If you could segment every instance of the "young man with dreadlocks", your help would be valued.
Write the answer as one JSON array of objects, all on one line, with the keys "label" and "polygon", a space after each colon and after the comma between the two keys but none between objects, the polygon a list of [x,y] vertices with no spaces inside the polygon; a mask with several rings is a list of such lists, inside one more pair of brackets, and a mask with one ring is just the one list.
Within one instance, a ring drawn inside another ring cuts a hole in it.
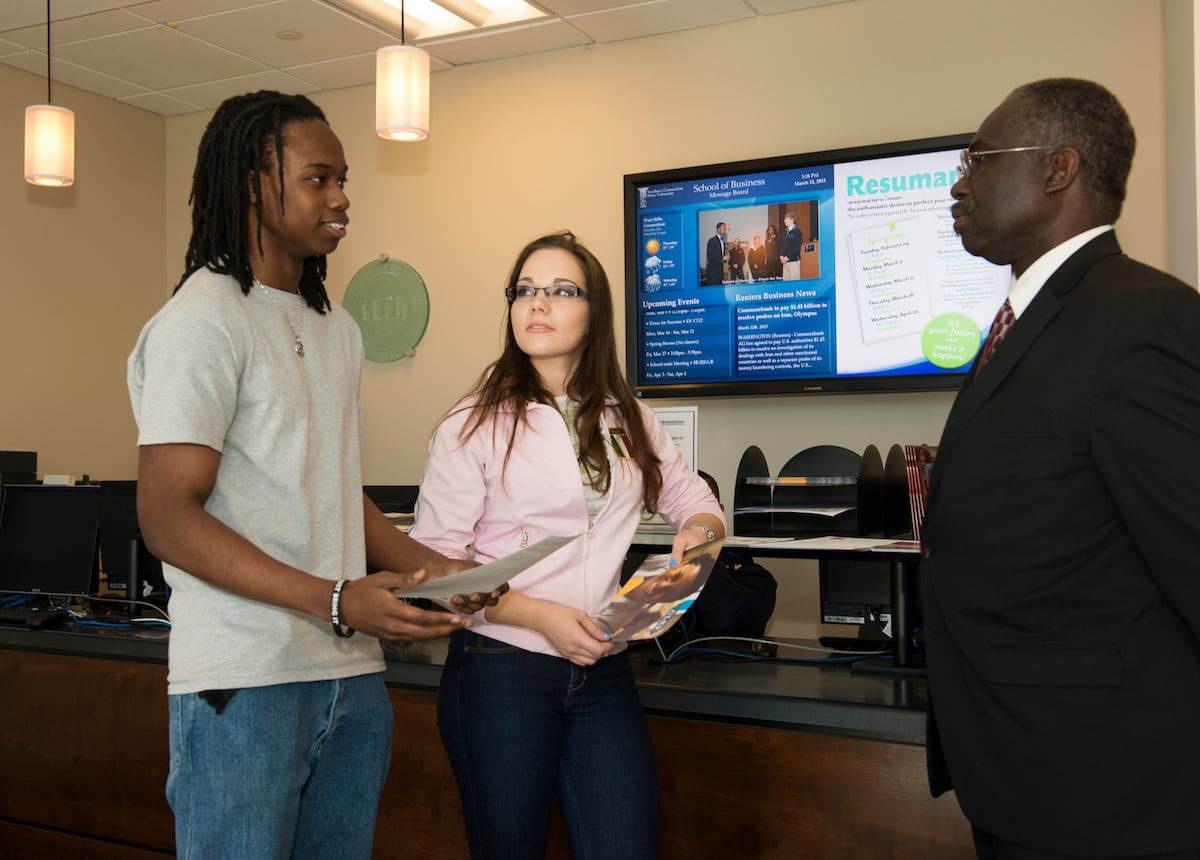
[{"label": "young man with dreadlocks", "polygon": [[[193,229],[183,276],[171,299],[146,325],[129,360],[128,384],[139,429],[139,519],[150,550],[164,562],[173,619],[169,654],[170,766],[167,795],[176,817],[177,850],[181,857],[369,857],[375,816],[390,757],[392,710],[382,681],[383,659],[377,638],[412,640],[444,636],[466,623],[456,615],[421,611],[394,598],[393,589],[464,568],[400,534],[361,491],[358,387],[363,354],[359,330],[344,310],[330,301],[323,286],[326,259],[347,231],[346,165],[342,147],[318,107],[306,98],[264,91],[229,99],[218,108],[201,140],[192,188]],[[500,592],[455,597],[466,614],[496,602]],[[367,565],[386,571],[366,577]]]}]

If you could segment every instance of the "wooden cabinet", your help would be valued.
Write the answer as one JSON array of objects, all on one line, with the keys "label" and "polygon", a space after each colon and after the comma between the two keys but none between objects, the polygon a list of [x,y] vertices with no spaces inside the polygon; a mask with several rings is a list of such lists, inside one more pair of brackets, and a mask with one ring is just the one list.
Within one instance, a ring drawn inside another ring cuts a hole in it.
[{"label": "wooden cabinet", "polygon": [[[969,827],[952,797],[930,798],[925,782],[923,746],[827,734],[653,715],[648,718],[660,769],[663,810],[662,858],[769,860],[864,858],[973,858]],[[0,783],[0,857],[146,858],[173,853],[173,819],[164,797],[167,763],[166,668],[160,664],[0,648],[0,755],[5,771]],[[394,687],[389,690],[395,713],[395,739],[390,773],[377,822],[375,857],[462,858],[467,856],[455,784],[436,729],[435,692]],[[570,858],[565,829],[556,822],[547,857]]]},{"label": "wooden cabinet", "polygon": [[[164,796],[168,765],[166,665],[2,649],[0,655],[0,757],[5,772],[0,781],[0,821],[30,825],[36,835],[10,827],[0,831],[0,846],[19,844],[43,847],[31,853],[0,850],[0,857],[138,856],[134,854],[106,854],[101,849],[103,843],[124,843],[150,850],[174,851],[174,821]],[[48,850],[73,836],[79,847],[69,850]]]}]

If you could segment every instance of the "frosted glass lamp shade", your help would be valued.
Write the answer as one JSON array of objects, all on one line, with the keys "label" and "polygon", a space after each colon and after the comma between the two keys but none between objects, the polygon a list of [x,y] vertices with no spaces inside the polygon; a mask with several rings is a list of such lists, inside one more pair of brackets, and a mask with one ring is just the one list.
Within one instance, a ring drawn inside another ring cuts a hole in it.
[{"label": "frosted glass lamp shade", "polygon": [[402,45],[385,47],[377,50],[376,103],[376,130],[378,135],[386,139],[400,141],[416,141],[425,139],[429,132],[429,91],[430,57],[423,49]]},{"label": "frosted glass lamp shade", "polygon": [[72,110],[54,105],[43,104],[26,106],[25,115],[25,162],[24,175],[27,182],[38,185],[56,187],[71,186],[74,181],[74,114]]}]

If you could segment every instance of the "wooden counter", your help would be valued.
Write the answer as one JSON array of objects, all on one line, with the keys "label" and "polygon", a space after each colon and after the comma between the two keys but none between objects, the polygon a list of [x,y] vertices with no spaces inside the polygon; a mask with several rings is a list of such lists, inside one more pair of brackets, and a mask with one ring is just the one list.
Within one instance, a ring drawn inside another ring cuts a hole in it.
[{"label": "wooden counter", "polygon": [[[930,798],[925,782],[923,734],[924,681],[853,676],[846,670],[797,665],[724,663],[655,664],[644,651],[634,658],[660,769],[663,810],[662,857],[749,860],[756,858],[897,858],[951,860],[974,857],[969,827],[952,797]],[[0,763],[0,857],[144,858],[172,854],[174,821],[163,796],[168,762],[165,642],[89,633],[0,629]],[[377,825],[375,857],[466,858],[456,787],[436,730],[435,693],[444,642],[389,649],[388,684],[397,722],[393,757]],[[570,858],[564,827],[556,823],[547,857]]]}]

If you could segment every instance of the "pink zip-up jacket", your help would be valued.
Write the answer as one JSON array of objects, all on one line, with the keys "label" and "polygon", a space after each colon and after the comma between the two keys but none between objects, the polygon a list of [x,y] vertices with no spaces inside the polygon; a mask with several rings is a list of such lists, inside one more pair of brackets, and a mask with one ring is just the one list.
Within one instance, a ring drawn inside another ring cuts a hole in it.
[{"label": "pink zip-up jacket", "polygon": [[[509,580],[512,589],[538,599],[579,608],[594,616],[607,606],[618,591],[622,564],[642,515],[642,477],[634,461],[619,458],[608,444],[613,480],[605,507],[589,520],[579,465],[564,419],[553,406],[529,404],[527,426],[519,427],[507,468],[504,462],[514,415],[503,413],[476,431],[464,444],[460,438],[473,398],[458,403],[437,428],[431,446],[410,536],[450,557],[490,562],[554,534],[583,536]],[[723,519],[723,511],[702,478],[689,470],[680,451],[648,406],[637,403],[664,477],[658,511],[676,529],[691,516],[705,512]],[[527,628],[486,622],[482,611],[473,616],[472,631],[531,651],[561,656],[541,634]],[[618,409],[609,407],[604,416],[606,427],[625,427]]]}]

